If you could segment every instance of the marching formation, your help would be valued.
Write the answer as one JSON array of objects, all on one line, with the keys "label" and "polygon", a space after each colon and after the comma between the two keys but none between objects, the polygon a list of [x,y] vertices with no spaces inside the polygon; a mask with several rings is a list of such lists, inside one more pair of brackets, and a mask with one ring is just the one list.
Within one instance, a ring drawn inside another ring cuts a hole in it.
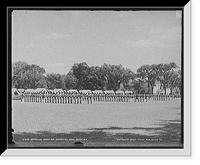
[{"label": "marching formation", "polygon": [[91,104],[94,102],[130,102],[130,101],[134,102],[138,102],[159,101],[166,101],[173,100],[181,97],[179,96],[181,95],[158,94],[134,94],[134,92],[130,91],[118,91],[114,92],[113,90],[105,90],[107,91],[97,90],[93,91],[89,90],[78,90],[80,91],[73,89],[74,90],[69,90],[57,89],[51,90],[44,88],[38,88],[36,89],[17,90],[20,92],[18,94],[22,96],[21,99],[22,102],[30,102],[47,103],[51,103],[72,104],[82,104],[84,103]]}]

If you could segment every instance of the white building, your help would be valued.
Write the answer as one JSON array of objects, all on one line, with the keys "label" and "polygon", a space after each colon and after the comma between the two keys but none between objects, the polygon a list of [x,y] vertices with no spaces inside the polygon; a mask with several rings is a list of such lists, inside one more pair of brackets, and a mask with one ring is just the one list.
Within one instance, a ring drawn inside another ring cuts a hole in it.
[{"label": "white building", "polygon": [[[161,93],[165,94],[165,90],[163,89],[161,89],[161,83],[158,81],[157,80],[153,89],[153,94],[160,94]],[[168,87],[166,90],[166,94],[170,94],[170,90]]]}]

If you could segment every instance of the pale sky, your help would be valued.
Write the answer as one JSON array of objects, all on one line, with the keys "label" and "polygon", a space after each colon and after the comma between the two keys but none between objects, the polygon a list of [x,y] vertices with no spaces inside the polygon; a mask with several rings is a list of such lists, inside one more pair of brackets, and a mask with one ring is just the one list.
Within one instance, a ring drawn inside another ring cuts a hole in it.
[{"label": "pale sky", "polygon": [[19,11],[15,10],[12,14],[12,62],[19,61],[24,61],[30,64],[36,64],[44,68],[47,73],[54,73],[67,74],[74,63],[86,62],[90,66],[100,66],[105,63],[110,64],[122,64],[125,68],[129,68],[135,72],[141,66],[145,64],[154,64],[174,62],[181,68],[181,11],[96,11],[33,11],[29,10],[25,11]]}]

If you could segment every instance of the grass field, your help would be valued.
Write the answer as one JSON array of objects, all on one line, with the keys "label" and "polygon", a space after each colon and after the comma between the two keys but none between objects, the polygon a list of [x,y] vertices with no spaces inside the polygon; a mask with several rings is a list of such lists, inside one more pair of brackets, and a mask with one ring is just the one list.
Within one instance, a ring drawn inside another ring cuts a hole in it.
[{"label": "grass field", "polygon": [[34,103],[25,103],[15,99],[12,103],[12,118],[13,116],[12,123],[14,131],[14,140],[16,144],[14,147],[74,147],[74,142],[79,141],[83,142],[85,147],[147,147],[162,146],[167,147],[178,146],[178,147],[182,146],[181,141],[181,102],[179,98],[178,100],[168,101],[134,102],[95,102],[92,104],[66,104]]}]

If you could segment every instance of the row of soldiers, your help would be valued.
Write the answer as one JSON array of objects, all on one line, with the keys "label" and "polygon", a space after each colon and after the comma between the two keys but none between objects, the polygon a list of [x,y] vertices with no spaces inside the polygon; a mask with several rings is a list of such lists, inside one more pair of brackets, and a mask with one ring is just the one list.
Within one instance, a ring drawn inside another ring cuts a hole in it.
[{"label": "row of soldiers", "polygon": [[24,102],[34,102],[51,103],[55,103],[72,104],[80,104],[85,103],[92,104],[93,100],[91,95],[84,95],[86,96],[79,94],[64,94],[60,95],[52,94],[30,94],[26,95],[27,94],[23,95],[22,100]]},{"label": "row of soldiers", "polygon": [[178,95],[170,95],[152,94],[154,95],[146,94],[128,94],[124,95],[108,94],[78,94],[80,93],[72,94],[57,94],[53,93],[51,94],[31,93],[27,93],[22,95],[22,101],[25,102],[35,102],[50,103],[54,103],[73,104],[80,104],[85,103],[92,104],[92,103],[97,101],[102,102],[131,102],[129,101],[138,102],[158,101],[166,101],[173,100],[181,97]]}]

